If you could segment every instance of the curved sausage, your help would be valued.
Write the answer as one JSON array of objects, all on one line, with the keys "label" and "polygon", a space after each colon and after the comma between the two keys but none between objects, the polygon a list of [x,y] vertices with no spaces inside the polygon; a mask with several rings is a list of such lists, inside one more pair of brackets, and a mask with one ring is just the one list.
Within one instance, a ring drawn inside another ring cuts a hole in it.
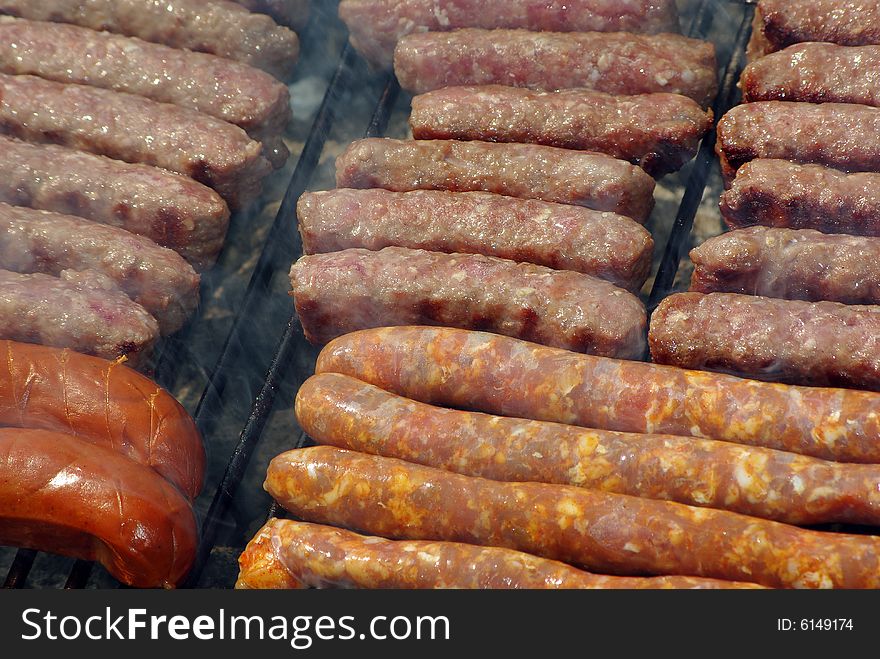
[{"label": "curved sausage", "polygon": [[117,362],[111,362],[66,350],[2,340],[0,347],[0,424],[65,432],[94,444],[113,449],[131,459],[150,466],[194,500],[202,488],[205,465],[205,453],[200,434],[189,414],[170,394],[144,376]]},{"label": "curved sausage", "polygon": [[691,292],[671,295],[662,301],[652,316],[649,337],[652,356],[655,362],[686,368],[727,372],[746,377],[814,386],[841,386],[880,392],[880,305],[848,305],[835,302],[810,302],[728,293],[706,294]]},{"label": "curved sausage", "polygon": [[327,345],[318,358],[316,372],[344,373],[407,397],[433,404],[618,431],[695,436],[768,447],[844,462],[879,463],[880,459],[880,394],[862,391],[789,386],[667,366],[582,355],[501,336],[449,328],[397,327],[362,331],[342,337]]},{"label": "curved sausage", "polygon": [[0,428],[0,544],[43,550],[101,563],[115,578],[130,586],[172,588],[184,578],[193,561],[198,541],[196,521],[189,503],[179,491],[153,471],[106,447],[90,444],[67,434],[32,429]]},{"label": "curved sausage", "polygon": [[296,393],[296,414],[300,427],[319,444],[400,459],[466,475],[504,481],[562,484],[727,510],[793,524],[848,523],[880,526],[880,466],[835,463],[766,448],[741,446],[732,443],[655,434],[622,433],[441,408],[410,400],[341,374],[326,373],[309,378]]},{"label": "curved sausage", "polygon": [[240,572],[235,588],[240,589],[322,588],[415,589],[460,588],[503,589],[730,589],[761,588],[754,584],[682,576],[632,577],[594,575],[562,563],[499,547],[482,547],[460,543],[421,541],[396,541],[375,537],[368,537],[338,528],[283,519],[271,519],[256,534],[239,558]]},{"label": "curved sausage", "polygon": [[599,571],[620,574],[675,574],[734,580],[748,580],[770,587],[824,588],[875,588],[880,586],[880,537],[808,531],[797,527],[723,511],[573,487],[535,483],[507,483],[460,475],[398,460],[322,446],[285,452],[271,461],[264,487],[280,504],[305,521],[343,526],[368,534],[400,539],[430,539],[510,548]]}]

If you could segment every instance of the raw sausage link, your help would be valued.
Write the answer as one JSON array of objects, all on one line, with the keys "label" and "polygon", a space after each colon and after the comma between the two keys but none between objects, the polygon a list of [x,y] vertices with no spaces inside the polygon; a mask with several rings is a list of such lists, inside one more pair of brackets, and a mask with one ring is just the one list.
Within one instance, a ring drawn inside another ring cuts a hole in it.
[{"label": "raw sausage link", "polygon": [[359,249],[303,257],[292,266],[290,277],[297,311],[308,341],[320,345],[348,332],[372,327],[419,324],[485,329],[574,350],[633,359],[642,358],[645,350],[646,310],[638,298],[608,282],[586,275],[479,255],[451,254],[391,247],[375,252]]},{"label": "raw sausage link", "polygon": [[503,30],[464,29],[451,32],[414,33],[402,38],[395,49],[394,69],[402,88],[418,94],[449,86],[499,84],[549,91],[570,88],[584,88],[612,94],[674,93],[688,96],[704,107],[708,107],[718,90],[717,65],[714,46],[710,43],[673,34],[639,35],[623,32],[612,33],[590,32],[537,32],[526,30]]},{"label": "raw sausage link", "polygon": [[416,190],[481,191],[522,198],[577,205],[627,216],[641,224],[646,223],[654,204],[653,193],[656,182],[641,169],[627,162],[602,154],[528,144],[449,140],[398,140],[386,138],[356,140],[336,160],[336,188],[380,188],[401,192]]},{"label": "raw sausage link", "polygon": [[240,572],[235,588],[348,588],[435,589],[439,588],[498,589],[726,589],[760,588],[754,584],[690,577],[672,576],[647,578],[594,575],[562,563],[499,547],[482,547],[460,543],[420,541],[394,541],[376,537],[367,537],[343,529],[282,519],[272,519],[261,528],[239,558]]},{"label": "raw sausage link", "polygon": [[58,277],[41,274],[22,274],[0,269],[0,339],[34,342],[61,348],[66,348],[112,360],[125,356],[132,365],[142,365],[150,355],[159,336],[159,328],[155,319],[140,305],[134,302],[103,275],[82,274],[71,270],[62,271]]},{"label": "raw sausage link", "polygon": [[718,139],[716,150],[721,160],[725,180],[729,184],[738,168],[752,160],[760,158],[782,159],[803,163],[814,163],[849,171],[880,171],[880,108],[844,103],[826,103],[820,104],[774,101],[741,104],[728,112],[718,123]]},{"label": "raw sausage link", "polygon": [[449,328],[399,327],[363,331],[339,338],[325,347],[319,357],[315,371],[343,373],[409,398],[432,404],[609,430],[703,437],[768,447],[844,462],[880,463],[880,395],[861,391],[788,386],[660,365],[582,355],[501,336]]},{"label": "raw sausage link", "polygon": [[756,15],[756,23],[764,40],[775,50],[800,42],[830,42],[846,45],[880,44],[880,7],[875,0],[800,0],[760,0]]},{"label": "raw sausage link", "polygon": [[721,195],[721,212],[728,226],[735,228],[756,224],[797,229],[816,229],[826,233],[838,233],[873,236],[880,236],[880,173],[846,173],[819,165],[802,165],[782,160],[756,159],[742,166],[737,172],[730,189]]},{"label": "raw sausage link", "polygon": [[189,176],[216,189],[231,206],[237,207],[259,194],[262,179],[272,168],[261,154],[262,146],[238,127],[196,111],[129,94],[80,85],[58,83],[31,76],[11,76],[0,73],[0,132],[34,142],[55,143],[129,162],[158,166]]},{"label": "raw sausage link", "polygon": [[676,574],[734,580],[750,580],[769,587],[830,588],[875,588],[880,586],[880,537],[811,532],[797,527],[729,512],[566,486],[535,483],[506,483],[465,476],[402,461],[321,446],[287,452],[271,460],[264,487],[280,504],[305,521],[343,526],[368,534],[401,539],[426,539],[505,547],[599,571],[620,574]]},{"label": "raw sausage link", "polygon": [[199,277],[187,262],[174,251],[160,247],[148,239],[123,230],[70,216],[8,205],[0,201],[0,268],[21,273],[43,273],[58,276],[65,270],[95,270],[107,276],[123,291],[155,317],[163,334],[170,334],[181,328],[198,305]]},{"label": "raw sausage link", "polygon": [[669,435],[621,433],[440,408],[407,399],[344,375],[327,373],[307,379],[296,395],[296,414],[300,427],[319,444],[395,458],[468,475],[503,481],[555,483],[715,508],[796,524],[844,523],[880,525],[880,466],[828,462],[775,450]]},{"label": "raw sausage link", "polygon": [[678,170],[696,154],[699,142],[711,125],[711,112],[705,113],[694,100],[675,94],[646,94],[634,96],[616,96],[588,90],[568,90],[546,92],[496,85],[471,87],[450,87],[413,97],[410,124],[415,139],[454,139],[533,143],[566,148],[598,151],[639,165],[651,175],[660,176]]},{"label": "raw sausage link", "polygon": [[744,102],[783,100],[818,103],[835,102],[880,106],[880,92],[872,74],[880,68],[880,46],[849,47],[823,43],[806,43],[791,46],[783,51],[766,56],[750,64],[743,72],[740,83]]},{"label": "raw sausage link", "polygon": [[677,293],[663,300],[652,316],[649,339],[654,362],[687,368],[713,370],[766,380],[818,386],[845,386],[880,392],[880,306],[870,305],[855,306],[832,302],[809,302],[727,293],[693,293]]},{"label": "raw sausage link", "polygon": [[209,53],[245,63],[267,71],[280,79],[290,79],[299,53],[299,42],[296,34],[289,29],[279,26],[268,16],[251,13],[237,3],[220,0],[90,0],[86,2],[80,0],[0,0],[0,12],[27,19],[71,23],[96,30],[124,34],[176,48]]},{"label": "raw sausage link", "polygon": [[0,135],[0,202],[78,216],[145,236],[179,253],[201,272],[214,263],[225,239],[229,218],[229,211],[223,199],[211,189],[186,177],[154,167],[127,163],[60,146],[30,144]]},{"label": "raw sausage link", "polygon": [[250,11],[269,15],[278,23],[299,31],[305,27],[308,21],[310,9],[310,0],[233,0]]},{"label": "raw sausage link", "polygon": [[336,189],[328,192],[306,193],[298,200],[297,213],[305,254],[322,253],[360,247],[373,250],[394,246],[450,253],[482,254],[564,270],[572,270],[604,279],[633,292],[640,290],[650,272],[654,244],[649,232],[628,218],[577,207],[479,192],[414,191],[399,193],[377,190]]},{"label": "raw sausage link", "polygon": [[487,28],[522,28],[537,31],[621,31],[651,33],[670,32],[676,33],[680,30],[675,0],[633,0],[624,5],[618,0],[571,0],[536,3],[532,0],[506,0],[501,8],[488,11],[485,0],[342,0],[339,5],[339,15],[349,29],[352,44],[374,65],[390,68],[396,42],[405,35],[416,32],[447,30],[470,27]]},{"label": "raw sausage link", "polygon": [[107,361],[68,350],[11,341],[0,341],[0,425],[43,429],[67,433],[93,444],[114,449],[132,460],[152,467],[193,500],[202,489],[205,466],[205,453],[201,436],[189,414],[170,394],[144,376],[118,362]]},{"label": "raw sausage link", "polygon": [[880,304],[880,239],[835,234],[829,235],[808,229],[796,230],[756,226],[729,232],[710,239],[689,253],[695,267],[689,290],[703,293],[724,292],[813,301],[826,300],[850,304]]},{"label": "raw sausage link", "polygon": [[194,559],[198,540],[196,521],[189,503],[177,489],[147,467],[136,463],[108,448],[92,445],[67,434],[32,429],[0,428],[0,544],[48,551],[87,560],[97,560],[116,578],[129,586],[172,588],[185,577]]}]

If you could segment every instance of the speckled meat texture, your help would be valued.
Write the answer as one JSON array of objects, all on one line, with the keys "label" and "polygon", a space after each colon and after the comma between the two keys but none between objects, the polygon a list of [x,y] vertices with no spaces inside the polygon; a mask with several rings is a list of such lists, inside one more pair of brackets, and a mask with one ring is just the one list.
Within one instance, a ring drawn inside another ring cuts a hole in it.
[{"label": "speckled meat texture", "polygon": [[475,87],[450,87],[413,97],[410,124],[415,139],[455,139],[534,143],[565,148],[598,151],[639,165],[651,175],[658,176],[678,170],[695,155],[701,138],[711,127],[711,113],[706,113],[691,99],[675,94],[648,94],[633,96],[616,96],[588,90],[568,90],[545,92],[498,85],[487,85]]},{"label": "speckled meat texture", "polygon": [[345,375],[326,373],[309,378],[296,393],[296,417],[301,428],[319,444],[405,460],[462,474],[502,481],[554,483],[722,509],[794,524],[847,523],[880,525],[880,466],[842,464],[764,448],[669,435],[623,433],[435,407],[396,395]]},{"label": "speckled meat texture", "polygon": [[382,188],[400,192],[420,189],[458,191],[484,191],[515,197],[578,205],[628,216],[641,224],[646,223],[654,204],[653,193],[656,182],[641,169],[627,162],[602,154],[530,144],[502,143],[450,140],[399,140],[387,138],[369,138],[353,142],[336,160],[336,183],[339,188]]},{"label": "speckled meat texture", "polygon": [[84,0],[0,0],[0,13],[33,20],[71,23],[84,27],[132,36],[172,47],[213,54],[261,68],[281,79],[291,79],[299,51],[299,43],[296,33],[278,25],[268,16],[249,12],[239,4],[222,0]]},{"label": "speckled meat texture", "polygon": [[214,263],[225,239],[229,220],[229,211],[223,199],[211,189],[186,177],[151,166],[127,163],[60,146],[30,144],[0,135],[0,201],[50,211],[80,216],[92,221],[117,227],[144,236],[179,253],[198,270],[205,270]]},{"label": "speckled meat texture", "polygon": [[673,34],[640,35],[623,32],[535,32],[527,30],[489,30],[468,28],[449,32],[433,32],[412,34],[402,38],[395,49],[394,69],[402,88],[418,94],[449,86],[499,84],[549,91],[570,88],[591,89],[612,94],[675,93],[690,97],[704,107],[710,105],[718,89],[716,51],[711,43]]},{"label": "speckled meat texture", "polygon": [[645,350],[646,311],[639,298],[605,281],[587,275],[478,255],[453,254],[389,247],[377,252],[359,249],[303,257],[292,266],[290,277],[297,312],[308,340],[318,345],[355,330],[395,325],[440,325],[485,330],[578,351],[630,359],[642,358]]},{"label": "speckled meat texture", "polygon": [[395,327],[363,331],[339,338],[324,348],[317,362],[316,373],[333,372],[347,374],[403,396],[431,404],[616,431],[694,436],[762,446],[845,462],[879,463],[880,455],[880,395],[863,391],[801,387],[743,379],[731,376],[646,363],[608,359],[569,352],[502,336],[449,328]]},{"label": "speckled meat texture", "polygon": [[80,85],[59,83],[32,76],[13,76],[0,74],[0,132],[29,141],[59,144],[124,161],[157,166],[189,176],[217,190],[232,207],[239,207],[259,194],[262,178],[272,170],[270,164],[261,154],[262,144],[252,140],[241,128],[193,110],[129,94]]},{"label": "speckled meat texture", "polygon": [[425,249],[437,252],[482,254],[559,269],[572,270],[602,278],[630,291],[638,291],[644,283],[651,267],[653,242],[649,232],[629,218],[577,207],[478,192],[415,191],[401,193],[378,190],[336,190],[302,195],[296,208],[305,253],[331,252],[356,247],[377,250],[390,246]]},{"label": "speckled meat texture", "polygon": [[740,84],[745,102],[781,100],[817,103],[834,102],[880,106],[880,46],[849,47],[823,43],[806,43],[791,46],[783,51],[766,56],[750,64],[743,73]]},{"label": "speckled meat texture", "polygon": [[873,588],[880,585],[880,537],[811,532],[797,527],[724,511],[567,486],[533,483],[507,483],[465,476],[402,461],[321,446],[284,453],[271,460],[264,487],[279,503],[304,521],[344,526],[364,533],[398,539],[428,539],[504,547],[612,574],[676,574],[753,582],[772,587],[829,588]]},{"label": "speckled meat texture", "polygon": [[737,169],[749,161],[760,158],[779,159],[803,163],[815,163],[847,171],[880,172],[880,109],[861,105],[838,103],[817,104],[779,101],[767,101],[744,104],[733,108],[718,122],[718,139],[716,150],[721,160],[722,172],[727,183],[731,181]]},{"label": "speckled meat texture", "polygon": [[819,165],[797,164],[782,160],[758,159],[745,164],[738,170],[729,190],[722,194],[720,206],[722,215],[728,226],[736,228],[757,224],[775,227],[798,229],[814,229],[827,233],[839,233],[880,237],[880,173],[846,173]]},{"label": "speckled meat texture", "polygon": [[63,270],[93,270],[103,274],[156,318],[163,335],[179,330],[196,308],[199,300],[199,276],[180,255],[145,238],[120,229],[69,216],[0,203],[0,268],[21,273],[41,273],[59,276]]},{"label": "speckled meat texture", "polygon": [[135,94],[161,102],[187,107],[240,126],[256,139],[263,142],[264,155],[280,168],[289,153],[280,137],[290,117],[289,89],[265,72],[221,57],[177,49],[136,39],[60,23],[36,22],[0,16],[0,71],[9,74],[30,74],[59,82],[83,84]]},{"label": "speckled meat texture", "polygon": [[760,0],[756,16],[761,25],[764,38],[775,50],[800,42],[831,42],[843,45],[853,45],[880,44],[880,5],[874,0]]},{"label": "speckled meat texture", "polygon": [[304,29],[308,21],[310,10],[310,0],[233,0],[250,11],[269,15],[279,24],[288,26],[296,30]]},{"label": "speckled meat texture", "polygon": [[835,234],[829,235],[812,230],[796,230],[755,226],[729,232],[710,239],[689,253],[695,267],[689,290],[703,293],[724,292],[813,301],[828,300],[847,304],[880,305],[880,239]]},{"label": "speckled meat texture", "polygon": [[487,10],[485,0],[341,0],[338,13],[349,29],[352,43],[365,58],[376,66],[391,67],[395,44],[406,34],[430,31],[442,31],[471,27],[491,29],[502,28],[520,28],[537,31],[620,31],[650,33],[671,32],[676,34],[680,30],[675,0],[634,0],[623,5],[619,0],[508,0],[496,10]]},{"label": "speckled meat texture", "polygon": [[766,380],[818,386],[841,386],[880,391],[880,305],[847,305],[834,302],[810,302],[728,293],[701,294],[692,292],[672,295],[661,302],[652,316],[649,340],[654,362],[688,368],[713,370]]},{"label": "speckled meat texture", "polygon": [[239,558],[240,572],[236,589],[305,588],[430,589],[724,589],[758,588],[755,584],[689,577],[621,577],[590,574],[563,563],[500,547],[482,547],[461,543],[421,541],[397,541],[361,535],[344,529],[283,519],[271,519],[256,534]]},{"label": "speckled meat texture", "polygon": [[90,288],[81,284],[76,272],[64,271],[61,277],[39,274],[22,274],[0,269],[0,338],[70,348],[76,351],[109,359],[125,356],[133,366],[138,366],[149,356],[159,335],[158,323],[142,306],[134,302],[120,291]]}]

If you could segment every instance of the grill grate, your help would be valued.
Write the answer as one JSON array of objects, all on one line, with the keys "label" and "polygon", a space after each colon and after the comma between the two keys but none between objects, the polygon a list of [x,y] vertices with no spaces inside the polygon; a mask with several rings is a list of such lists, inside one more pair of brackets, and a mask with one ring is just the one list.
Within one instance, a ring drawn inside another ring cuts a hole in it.
[{"label": "grill grate", "polygon": [[[337,65],[246,290],[244,298],[193,414],[208,444],[215,433],[228,384],[236,376],[255,332],[267,332],[254,324],[266,299],[273,294],[272,278],[285,271],[303,251],[296,227],[296,201],[312,182],[337,119],[346,113],[346,95],[366,87],[360,74],[371,76],[358,54],[346,43],[339,55]],[[305,340],[298,318],[292,312],[274,349],[265,377],[253,387],[257,391],[246,422],[231,453],[203,521],[197,559],[184,586],[197,587],[220,534],[230,525],[229,518],[239,488],[273,411],[277,392],[283,384],[296,388],[312,373],[305,368],[292,368],[296,357],[314,351]],[[682,254],[686,244],[714,162],[715,130],[707,135],[692,166],[649,297],[649,312],[672,290]],[[752,0],[699,0],[687,34],[707,39],[718,11],[729,11],[741,20],[713,110],[717,119],[733,105],[736,97],[736,83],[744,64],[746,44],[754,11]],[[393,75],[386,74],[378,79],[379,94],[364,134],[367,138],[384,136],[402,91]],[[157,361],[156,377],[162,384],[173,381],[192,326],[164,345]],[[24,588],[38,552],[19,549],[6,576],[3,588]],[[77,560],[69,570],[64,588],[85,588],[94,569],[91,563]],[[302,446],[310,440],[300,431],[293,446]],[[234,524],[237,535],[245,534],[247,521]],[[267,516],[285,513],[272,502]]]}]

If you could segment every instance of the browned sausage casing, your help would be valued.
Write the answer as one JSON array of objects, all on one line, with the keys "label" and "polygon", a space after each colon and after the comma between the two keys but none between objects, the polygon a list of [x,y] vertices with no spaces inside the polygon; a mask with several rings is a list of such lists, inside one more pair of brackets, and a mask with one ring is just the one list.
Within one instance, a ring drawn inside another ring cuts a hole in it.
[{"label": "browned sausage casing", "polygon": [[619,574],[678,574],[735,580],[748,580],[771,587],[826,588],[875,588],[880,586],[880,541],[879,537],[818,532],[725,511],[559,485],[501,482],[460,475],[398,460],[321,446],[286,452],[271,461],[264,487],[280,504],[305,521],[343,526],[373,535],[403,539],[431,539],[510,548],[604,572]]},{"label": "browned sausage casing", "polygon": [[192,500],[202,489],[205,465],[205,454],[200,433],[186,410],[168,393],[144,376],[119,363],[80,354],[67,350],[3,340],[0,344],[0,424],[65,432],[93,444],[110,448],[137,462],[148,465],[177,486]]},{"label": "browned sausage casing", "polygon": [[0,544],[43,550],[83,559],[99,561],[115,577],[126,584],[141,587],[173,587],[183,579],[194,559],[198,536],[194,513],[182,493],[152,470],[131,460],[108,447],[94,445],[67,434],[32,429],[0,428]]},{"label": "browned sausage casing", "polygon": [[668,435],[623,433],[441,408],[410,400],[341,374],[325,373],[306,380],[296,396],[296,415],[301,428],[319,444],[406,460],[467,475],[505,481],[554,483],[722,509],[794,524],[815,524],[833,522],[880,525],[880,466],[836,463],[770,449]]},{"label": "browned sausage casing", "polygon": [[340,337],[323,348],[315,371],[343,373],[410,398],[439,405],[610,430],[703,437],[774,448],[842,462],[880,463],[880,395],[872,392],[791,386],[653,364],[588,356],[492,334],[447,328],[399,327],[368,330]]},{"label": "browned sausage casing", "polygon": [[396,541],[360,535],[343,529],[283,519],[270,519],[259,531],[239,558],[240,571],[236,589],[324,588],[417,589],[457,588],[522,589],[721,589],[759,588],[754,584],[682,576],[648,577],[627,577],[594,575],[562,563],[499,547],[482,547],[460,543],[421,541]]}]

